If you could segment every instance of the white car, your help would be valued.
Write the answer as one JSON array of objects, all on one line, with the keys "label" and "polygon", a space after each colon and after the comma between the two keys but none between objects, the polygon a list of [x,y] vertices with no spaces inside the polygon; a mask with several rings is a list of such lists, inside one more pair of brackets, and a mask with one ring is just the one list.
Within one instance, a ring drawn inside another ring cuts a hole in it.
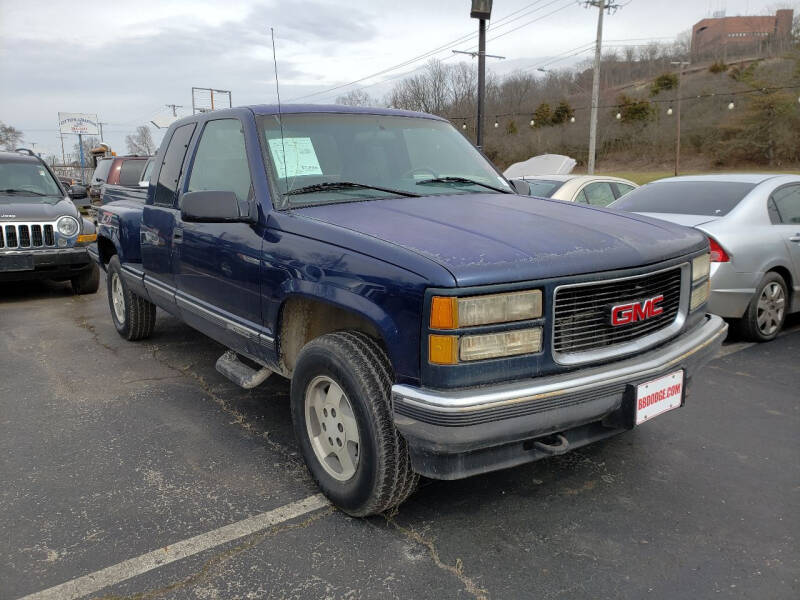
[{"label": "white car", "polygon": [[516,178],[512,181],[523,182],[529,190],[529,195],[534,196],[588,204],[598,206],[606,206],[639,186],[628,180],[609,176],[585,175],[540,175]]}]

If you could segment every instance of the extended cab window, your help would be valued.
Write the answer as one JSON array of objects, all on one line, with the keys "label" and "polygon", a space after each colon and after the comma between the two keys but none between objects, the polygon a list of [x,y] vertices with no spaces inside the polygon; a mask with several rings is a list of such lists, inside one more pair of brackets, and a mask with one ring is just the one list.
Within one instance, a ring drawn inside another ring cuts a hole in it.
[{"label": "extended cab window", "polygon": [[154,203],[163,206],[173,206],[176,191],[188,145],[195,127],[194,122],[180,127],[174,131],[168,146],[165,152],[158,179]]},{"label": "extended cab window", "polygon": [[222,119],[208,122],[204,128],[197,149],[189,179],[187,192],[202,191],[229,191],[235,193],[240,203],[247,200],[251,186],[251,178],[246,153],[244,136],[241,123],[236,119]]},{"label": "extended cab window", "polygon": [[126,186],[136,186],[140,180],[140,176],[143,168],[146,161],[142,160],[124,160],[121,166],[119,176],[119,185]]}]

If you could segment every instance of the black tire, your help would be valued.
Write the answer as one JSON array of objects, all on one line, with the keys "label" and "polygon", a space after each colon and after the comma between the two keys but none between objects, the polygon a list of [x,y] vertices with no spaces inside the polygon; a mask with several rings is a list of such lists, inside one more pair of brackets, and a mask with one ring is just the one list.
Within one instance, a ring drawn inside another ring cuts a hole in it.
[{"label": "black tire", "polygon": [[85,294],[92,294],[97,292],[99,288],[100,278],[100,271],[97,264],[92,264],[90,269],[86,270],[79,275],[71,279],[71,285],[74,293],[82,295]]},{"label": "black tire", "polygon": [[[773,340],[782,329],[789,305],[789,298],[786,284],[784,280],[778,273],[768,272],[761,281],[744,315],[739,322],[739,328],[742,336],[749,341],[758,342],[765,342]],[[779,289],[783,309],[781,316],[771,319],[773,327],[777,322],[777,327],[766,329],[759,325],[759,319],[764,312],[763,307],[759,307],[759,303],[769,286],[773,289]]]},{"label": "black tire", "polygon": [[[107,289],[109,304],[112,320],[117,331],[122,337],[130,341],[145,339],[151,335],[155,326],[156,314],[156,306],[152,303],[133,292],[129,289],[121,273],[121,269],[118,257],[114,254],[107,265]],[[112,290],[115,278],[117,279],[121,288],[122,309],[123,319],[119,319],[116,313]]]},{"label": "black tire", "polygon": [[[412,469],[406,442],[394,426],[390,405],[390,395],[392,380],[390,363],[385,353],[375,340],[362,333],[346,331],[324,335],[308,343],[301,351],[293,374],[291,388],[291,406],[294,429],[309,471],[327,497],[340,509],[353,516],[368,516],[391,509],[406,500],[416,486],[419,477]],[[342,389],[351,405],[359,433],[359,458],[354,475],[345,481],[337,480],[328,473],[313,450],[306,425],[305,396],[310,384],[320,376],[330,378]]]}]

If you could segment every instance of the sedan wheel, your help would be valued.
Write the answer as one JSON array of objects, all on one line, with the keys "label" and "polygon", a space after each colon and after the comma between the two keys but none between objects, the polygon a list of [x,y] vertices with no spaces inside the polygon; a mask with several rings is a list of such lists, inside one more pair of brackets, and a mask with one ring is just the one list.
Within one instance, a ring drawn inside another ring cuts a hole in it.
[{"label": "sedan wheel", "polygon": [[777,332],[783,322],[785,311],[785,294],[781,285],[777,282],[773,281],[768,284],[763,290],[759,298],[757,306],[757,322],[759,330],[764,336],[771,336]]}]

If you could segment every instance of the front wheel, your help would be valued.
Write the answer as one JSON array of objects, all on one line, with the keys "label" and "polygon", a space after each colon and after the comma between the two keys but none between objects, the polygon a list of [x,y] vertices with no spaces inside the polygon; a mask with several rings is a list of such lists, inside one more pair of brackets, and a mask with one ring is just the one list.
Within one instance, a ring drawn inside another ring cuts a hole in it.
[{"label": "front wheel", "polygon": [[780,275],[774,272],[769,272],[762,279],[740,323],[741,331],[746,339],[756,342],[765,342],[774,339],[780,331],[785,320],[788,296],[786,283]]},{"label": "front wheel", "polygon": [[377,514],[400,504],[413,492],[419,477],[412,470],[406,443],[394,426],[390,410],[391,368],[385,353],[375,340],[362,333],[345,331],[324,335],[308,343],[300,353],[293,375],[291,387],[291,405],[294,428],[307,466],[322,490],[335,505],[350,515],[361,516]]},{"label": "front wheel", "polygon": [[156,306],[147,300],[131,291],[127,286],[122,276],[118,257],[116,255],[111,257],[107,267],[107,288],[109,304],[113,323],[120,336],[131,341],[147,338],[151,335],[155,325],[156,311]]}]

